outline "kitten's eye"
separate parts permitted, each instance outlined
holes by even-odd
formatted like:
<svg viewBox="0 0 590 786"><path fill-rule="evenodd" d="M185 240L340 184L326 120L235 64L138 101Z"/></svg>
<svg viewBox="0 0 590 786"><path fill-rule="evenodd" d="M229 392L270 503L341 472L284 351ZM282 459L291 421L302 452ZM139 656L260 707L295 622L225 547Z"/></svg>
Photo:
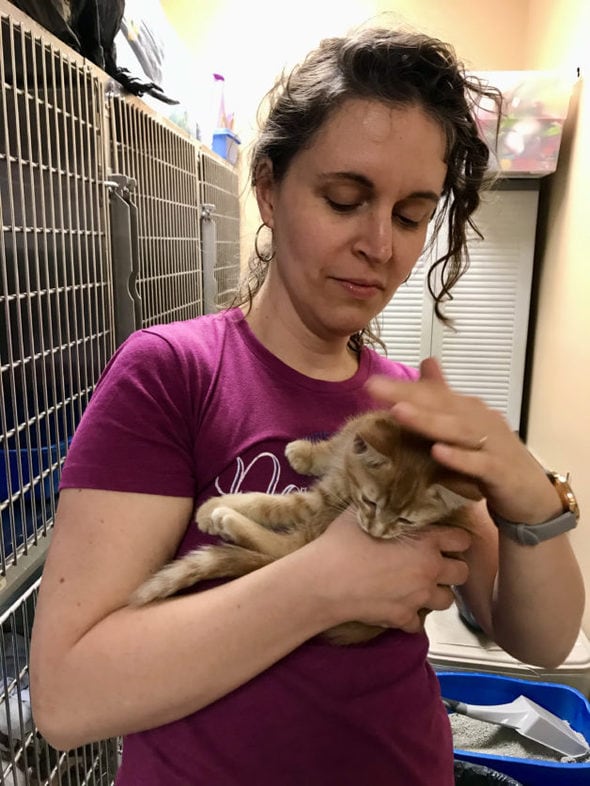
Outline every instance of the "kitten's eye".
<svg viewBox="0 0 590 786"><path fill-rule="evenodd" d="M377 503L366 496L361 494L361 498L362 502L373 509L377 509Z"/></svg>

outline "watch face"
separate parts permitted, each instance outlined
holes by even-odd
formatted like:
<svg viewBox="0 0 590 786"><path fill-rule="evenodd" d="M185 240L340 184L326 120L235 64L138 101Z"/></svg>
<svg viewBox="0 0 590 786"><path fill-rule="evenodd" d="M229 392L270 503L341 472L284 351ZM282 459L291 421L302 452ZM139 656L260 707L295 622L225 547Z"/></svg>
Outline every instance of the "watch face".
<svg viewBox="0 0 590 786"><path fill-rule="evenodd" d="M569 483L569 474L565 476L555 472L548 472L548 476L556 489L560 497L564 507L564 511L569 511L573 513L578 520L580 513L575 495Z"/></svg>

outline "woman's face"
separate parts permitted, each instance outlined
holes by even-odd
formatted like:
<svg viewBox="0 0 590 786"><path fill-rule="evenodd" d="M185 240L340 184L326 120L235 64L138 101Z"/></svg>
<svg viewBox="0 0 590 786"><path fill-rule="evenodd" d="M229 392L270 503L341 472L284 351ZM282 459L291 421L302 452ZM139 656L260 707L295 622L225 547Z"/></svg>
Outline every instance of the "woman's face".
<svg viewBox="0 0 590 786"><path fill-rule="evenodd" d="M276 255L270 266L263 296L283 320L290 320L293 327L302 324L312 334L326 340L346 337L363 328L382 310L411 271L425 244L428 225L441 195L446 174L444 133L439 125L416 105L397 109L375 100L351 99L345 102L317 133L311 146L296 154L281 182L273 182L271 175L260 177L256 191L263 221L272 228Z"/></svg>

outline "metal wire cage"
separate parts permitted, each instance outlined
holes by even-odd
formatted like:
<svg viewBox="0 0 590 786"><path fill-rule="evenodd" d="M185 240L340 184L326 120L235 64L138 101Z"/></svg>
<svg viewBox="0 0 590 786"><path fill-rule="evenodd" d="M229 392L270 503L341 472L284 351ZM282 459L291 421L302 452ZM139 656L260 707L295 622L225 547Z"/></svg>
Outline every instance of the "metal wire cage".
<svg viewBox="0 0 590 786"><path fill-rule="evenodd" d="M16 786L55 786L62 783L71 786L108 786L113 783L118 764L118 741L113 739L90 744L74 750L61 752L51 747L35 728L31 713L28 667L30 634L39 585L38 579L18 600L0 616L0 722L0 783Z"/></svg>
<svg viewBox="0 0 590 786"><path fill-rule="evenodd" d="M240 217L238 175L236 170L228 165L213 153L203 148L200 155L199 162L201 189L202 244L203 252L204 310L208 313L214 312L219 304L224 302L237 288L240 272L239 221Z"/></svg>
<svg viewBox="0 0 590 786"><path fill-rule="evenodd" d="M0 9L1 58L0 65L0 207L2 222L0 245L0 504L2 531L0 543L0 572L6 586L34 563L54 512L58 478L71 436L101 371L113 349L110 260L107 241L108 219L105 206L104 106L103 85L81 58L71 56Z"/></svg>
<svg viewBox="0 0 590 786"><path fill-rule="evenodd" d="M133 329L203 314L203 199L217 205L206 226L219 234L206 249L212 270L218 271L219 288L231 287L239 269L238 174L226 163L137 99L124 96L107 76L4 0L0 0L0 387L0 719L0 784L40 786L112 785L118 765L119 740L109 740L62 753L48 745L33 723L28 692L29 643L41 572L55 512L59 478L71 438L105 366L117 346Z"/></svg>
<svg viewBox="0 0 590 786"><path fill-rule="evenodd" d="M127 97L111 96L109 103L111 125L112 157L111 170L117 174L124 174L128 201L132 209L130 232L132 240L131 253L135 258L135 323L139 327L197 316L202 313L202 274L200 228L200 193L198 163L199 147L194 141L168 126L163 120L154 116L143 102ZM113 246L113 264L126 263L126 242L121 249L115 242ZM136 226L132 216L136 209Z"/></svg>

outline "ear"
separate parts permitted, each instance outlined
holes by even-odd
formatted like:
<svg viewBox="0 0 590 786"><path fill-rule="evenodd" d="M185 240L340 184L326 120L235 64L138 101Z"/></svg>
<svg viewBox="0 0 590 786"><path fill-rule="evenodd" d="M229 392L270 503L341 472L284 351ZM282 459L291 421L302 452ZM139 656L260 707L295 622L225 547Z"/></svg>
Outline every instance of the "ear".
<svg viewBox="0 0 590 786"><path fill-rule="evenodd" d="M356 434L353 443L353 450L356 455L362 456L362 460L367 466L375 468L382 466L389 460L386 457L366 441L360 434Z"/></svg>
<svg viewBox="0 0 590 786"><path fill-rule="evenodd" d="M274 185L275 185L272 167L272 162L266 157L259 162L256 168L254 181L256 198L260 214L262 220L268 227L272 229L274 224L274 200L275 196Z"/></svg>
<svg viewBox="0 0 590 786"><path fill-rule="evenodd" d="M449 513L473 501L471 498L462 495L456 492L451 490L445 486L439 484L435 484L431 487L431 491L443 502Z"/></svg>
<svg viewBox="0 0 590 786"><path fill-rule="evenodd" d="M466 498L471 502L478 502L483 496L475 482L467 477L451 470L446 470L439 465L438 470L435 476L437 483Z"/></svg>

